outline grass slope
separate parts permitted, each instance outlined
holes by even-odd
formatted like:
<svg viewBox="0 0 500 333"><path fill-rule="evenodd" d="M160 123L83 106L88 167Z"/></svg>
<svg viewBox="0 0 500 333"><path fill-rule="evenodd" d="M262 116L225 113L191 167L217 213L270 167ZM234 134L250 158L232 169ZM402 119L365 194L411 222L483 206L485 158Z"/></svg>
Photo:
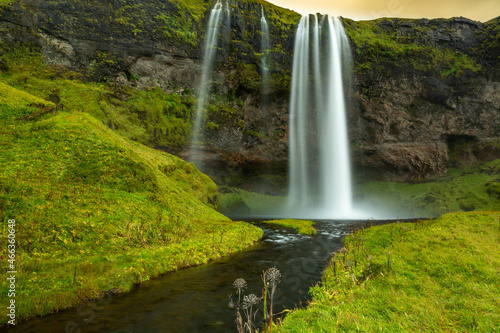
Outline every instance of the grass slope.
<svg viewBox="0 0 500 333"><path fill-rule="evenodd" d="M187 163L173 156L125 139L88 114L80 112L61 112L57 115L46 115L37 121L23 122L14 120L25 113L24 106L45 105L39 99L2 83L0 89L9 93L12 99L1 99L0 104L1 115L7 109L10 116L0 119L0 228L0 269L7 272L7 220L16 219L17 272L17 318L22 319L45 314L75 305L85 299L102 296L103 291L127 291L135 284L163 273L206 262L211 259L245 248L261 237L263 231L245 223L233 222L217 212L217 187L209 178L198 171L193 164ZM0 283L0 306L4 309L9 301L7 280ZM0 323L4 325L7 317L3 316Z"/></svg>
<svg viewBox="0 0 500 333"><path fill-rule="evenodd" d="M409 224L393 224L361 230L347 237L344 242L347 253L337 253L324 275L322 284L311 288L313 300L307 309L297 310L286 318L279 332L477 332L495 332L500 330L500 270L500 212L470 212L447 214L436 220Z"/></svg>

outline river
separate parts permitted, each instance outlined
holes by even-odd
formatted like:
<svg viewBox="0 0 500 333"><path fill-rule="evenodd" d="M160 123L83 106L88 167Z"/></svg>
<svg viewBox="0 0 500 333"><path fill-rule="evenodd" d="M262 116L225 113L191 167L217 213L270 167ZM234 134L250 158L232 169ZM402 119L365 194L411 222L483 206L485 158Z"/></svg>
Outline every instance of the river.
<svg viewBox="0 0 500 333"><path fill-rule="evenodd" d="M255 223L264 230L264 237L257 245L245 251L202 265L163 276L141 284L128 293L109 296L105 299L88 303L50 315L19 324L13 329L0 328L0 332L26 333L31 332L43 333L62 332L87 333L102 332L113 333L206 332L236 332L235 321L235 310L228 307L229 300L228 296L235 291L232 285L237 278L246 279L248 287L244 293L248 294L253 293L260 297L262 293L262 272L274 266L281 271L281 282L278 287L278 295L274 307L274 314L284 310L306 305L309 298L308 292L310 287L318 282L332 252L341 248L342 239L358 221L317 221L315 226L318 232L315 236L307 236L296 234L293 230Z"/></svg>

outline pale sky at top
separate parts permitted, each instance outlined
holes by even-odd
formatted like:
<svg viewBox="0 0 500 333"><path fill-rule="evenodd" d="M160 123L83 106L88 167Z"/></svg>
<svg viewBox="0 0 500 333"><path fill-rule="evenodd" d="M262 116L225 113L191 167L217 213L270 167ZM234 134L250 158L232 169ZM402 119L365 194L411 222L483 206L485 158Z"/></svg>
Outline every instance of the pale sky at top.
<svg viewBox="0 0 500 333"><path fill-rule="evenodd" d="M392 0L380 0L376 1L362 0L268 0L268 1L281 7L288 8L293 10L302 14L315 13L329 14L357 20L369 20L384 17L417 18L447 18L461 16L475 20L485 22L493 18L500 16L500 0Z"/></svg>

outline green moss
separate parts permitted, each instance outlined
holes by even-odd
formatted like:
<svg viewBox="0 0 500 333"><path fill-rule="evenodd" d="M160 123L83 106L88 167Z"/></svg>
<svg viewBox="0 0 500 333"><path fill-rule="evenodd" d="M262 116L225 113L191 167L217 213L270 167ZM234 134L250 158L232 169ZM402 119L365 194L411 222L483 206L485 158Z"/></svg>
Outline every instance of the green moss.
<svg viewBox="0 0 500 333"><path fill-rule="evenodd" d="M313 299L306 309L297 310L287 316L279 328L280 332L330 332L333 327L336 331L349 332L418 332L422 331L447 332L451 330L459 332L487 332L500 330L500 316L496 310L500 291L500 277L497 270L500 265L499 212L475 212L469 213L446 214L437 220L408 224L398 223L361 230L345 238L344 243L346 253L336 253L325 272L321 283L309 289Z"/></svg>
<svg viewBox="0 0 500 333"><path fill-rule="evenodd" d="M279 220L275 220L265 221L262 223L277 225L289 228L292 228L297 230L299 234L308 235L312 235L316 234L316 231L313 226L315 223L311 221L305 220L283 219Z"/></svg>
<svg viewBox="0 0 500 333"><path fill-rule="evenodd" d="M165 147L171 150L178 150L185 146L191 135L191 122L196 104L194 97L187 93L182 96L175 94L166 94L159 88L144 91L123 87L118 87L104 82L98 83L92 83L84 82L78 79L82 75L59 68L45 65L37 48L29 45L4 45L2 49L6 52L3 57L6 61L9 69L8 74L1 80L21 90L28 92L42 100L46 100L52 95L57 95L66 110L72 112L80 112L84 111L96 117L109 127L126 137L144 144L157 147ZM100 52L99 61L91 69L92 74L102 78L110 74L103 70L107 65L118 65L119 61L114 54ZM33 112L27 110L22 114ZM47 105L52 104L45 101Z"/></svg>
<svg viewBox="0 0 500 333"><path fill-rule="evenodd" d="M392 69L404 67L406 71L414 71L426 73L435 73L443 78L448 77L458 77L468 72L476 73L482 71L482 66L474 59L463 53L446 48L442 49L417 42L419 38L425 38L426 32L434 28L426 28L415 25L415 35L410 37L402 37L396 34L389 34L381 29L381 23L384 19L355 22L351 20L345 19L346 32L352 41L354 49L357 54L356 59L356 71L361 76L379 75L384 76L391 75Z"/></svg>
<svg viewBox="0 0 500 333"><path fill-rule="evenodd" d="M255 131L249 130L245 132L245 133L260 139L269 140L270 138L266 135L262 133Z"/></svg>
<svg viewBox="0 0 500 333"><path fill-rule="evenodd" d="M191 135L191 118L195 108L196 102L192 97L188 96L181 97L175 93L170 95L165 94L161 89L157 88L149 91L138 91L127 101L123 105L124 109L132 112L142 125L148 135L143 140L137 139L142 142L155 146L180 148L186 145ZM126 135L130 130L126 127L121 130Z"/></svg>
<svg viewBox="0 0 500 333"><path fill-rule="evenodd" d="M182 41L190 44L196 46L199 42L198 36L194 26L191 20L185 18L185 16L170 16L164 13L161 13L154 17L158 22L161 27L161 31L163 32L166 37L170 38L174 37Z"/></svg>
<svg viewBox="0 0 500 333"><path fill-rule="evenodd" d="M476 51L479 55L484 57L485 55L489 58L494 61L500 59L500 16L485 23L485 30L481 33L483 41L482 45L480 45Z"/></svg>
<svg viewBox="0 0 500 333"><path fill-rule="evenodd" d="M274 72L271 76L271 87L279 91L287 92L290 90L291 86L291 72L285 71L284 72L279 74L275 73Z"/></svg>
<svg viewBox="0 0 500 333"><path fill-rule="evenodd" d="M192 18L196 21L199 21L203 17L205 12L207 8L207 3L202 0L172 0L176 5L181 15L179 16L185 16L186 13L189 13Z"/></svg>
<svg viewBox="0 0 500 333"><path fill-rule="evenodd" d="M3 7L9 7L11 6L19 0L0 0L0 10Z"/></svg>

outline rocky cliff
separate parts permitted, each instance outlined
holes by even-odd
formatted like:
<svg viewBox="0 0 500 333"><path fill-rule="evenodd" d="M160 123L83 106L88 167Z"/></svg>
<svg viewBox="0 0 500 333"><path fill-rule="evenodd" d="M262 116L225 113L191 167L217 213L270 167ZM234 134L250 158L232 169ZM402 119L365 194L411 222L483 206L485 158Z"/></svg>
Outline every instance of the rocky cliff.
<svg viewBox="0 0 500 333"><path fill-rule="evenodd" d="M398 180L430 178L444 174L447 165L463 165L499 157L500 73L498 50L498 19L484 24L463 18L455 18L446 20L421 20L381 19L376 21L359 23L347 21L346 28L352 39L356 70L357 93L355 97L359 107L351 110L351 128L351 138L355 138L355 163L372 169L385 179Z"/></svg>
<svg viewBox="0 0 500 333"><path fill-rule="evenodd" d="M354 64L354 88L350 97L349 124L353 163L359 178L379 178L395 180L424 179L442 175L450 164L467 164L499 157L500 117L499 19L481 23L462 18L426 20L383 19L358 23L345 18L344 25L351 41ZM38 45L48 63L78 71L88 80L114 82L120 85L145 89L158 86L165 92L181 96L196 95L201 75L203 41L212 2L172 0L43 1L35 0L19 0L0 8L0 39L5 43L29 42ZM231 14L222 24L208 112L206 141L207 161L212 165L212 176L219 182L240 185L253 176L270 173L261 181L275 185L286 180L288 105L295 28L300 15L261 1L233 0L227 4ZM269 23L272 49L270 53L271 83L268 91L261 91L260 17L263 9ZM183 146L158 140L149 142L152 146L183 155ZM190 123L192 115L184 115L183 121ZM111 120L102 119L110 125Z"/></svg>

